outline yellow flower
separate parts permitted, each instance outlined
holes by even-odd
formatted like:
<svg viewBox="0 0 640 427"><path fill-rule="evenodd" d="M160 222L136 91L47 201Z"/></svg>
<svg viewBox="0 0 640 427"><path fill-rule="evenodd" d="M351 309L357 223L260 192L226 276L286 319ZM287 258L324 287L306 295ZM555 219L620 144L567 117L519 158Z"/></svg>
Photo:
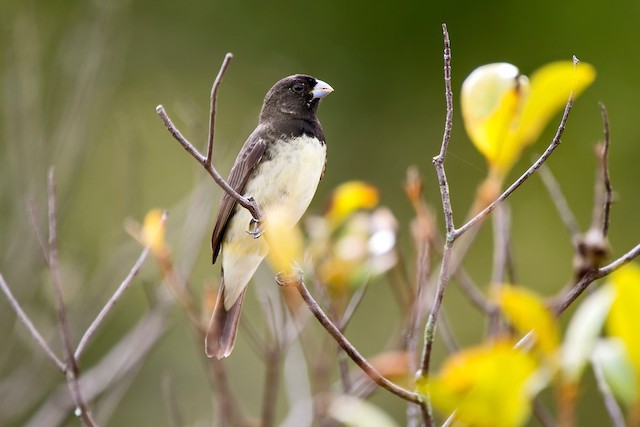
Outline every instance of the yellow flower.
<svg viewBox="0 0 640 427"><path fill-rule="evenodd" d="M574 64L570 61L560 61L545 65L533 73L530 80L519 72L518 68L508 63L496 63L478 67L463 82L461 94L462 115L467 132L472 142L488 161L491 174L503 179L525 148L536 141L549 121L565 104L571 92L577 97L595 78L595 70L591 65L584 63Z"/></svg>
<svg viewBox="0 0 640 427"><path fill-rule="evenodd" d="M150 248L155 257L160 258L164 258L167 254L168 250L166 245L165 236L165 213L159 209L154 209L149 211L145 217L140 236L141 243Z"/></svg>
<svg viewBox="0 0 640 427"><path fill-rule="evenodd" d="M500 306L503 312L518 332L522 334L526 334L531 331L534 331L537 345L544 355L551 358L555 358L556 350L558 350L560 341L560 335L555 317L552 314L545 305L544 301L536 294L524 288L505 285L499 288L497 299Z"/></svg>
<svg viewBox="0 0 640 427"><path fill-rule="evenodd" d="M513 427L523 425L529 416L533 398L546 382L541 382L542 376L536 374L539 367L534 357L526 353L513 349L513 343L509 341L500 341L482 345L464 350L446 360L440 372L431 379L424 382L418 382L418 391L424 393L428 392L433 406L445 415L455 412L455 418L465 425L481 427Z"/></svg>
<svg viewBox="0 0 640 427"><path fill-rule="evenodd" d="M268 261L275 272L282 273L288 275L296 272L296 264L301 262L303 254L304 246L302 233L299 228L295 223L289 210L284 207L280 207L271 210L267 213L264 225L264 237L267 241L269 245Z"/></svg>
<svg viewBox="0 0 640 427"><path fill-rule="evenodd" d="M623 342L632 365L635 371L636 380L640 387L640 334L638 330L640 323L640 267L636 264L627 264L611 274L610 279L615 291L615 296L606 324L606 328L609 335L618 338Z"/></svg>
<svg viewBox="0 0 640 427"><path fill-rule="evenodd" d="M371 209L377 205L379 201L379 196L377 188L365 182L359 181L349 181L337 187L334 191L332 195L326 217L334 227L340 226L347 217L354 212L361 209Z"/></svg>

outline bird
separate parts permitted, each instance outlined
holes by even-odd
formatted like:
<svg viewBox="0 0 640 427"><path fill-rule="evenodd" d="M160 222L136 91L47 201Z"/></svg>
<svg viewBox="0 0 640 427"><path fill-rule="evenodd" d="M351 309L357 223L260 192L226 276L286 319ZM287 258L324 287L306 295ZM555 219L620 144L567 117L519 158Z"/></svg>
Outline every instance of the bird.
<svg viewBox="0 0 640 427"><path fill-rule="evenodd" d="M266 93L259 116L258 125L243 145L231 169L227 182L236 192L256 202L267 221L271 210L286 208L291 219L293 228L307 209L324 174L326 163L326 144L322 127L316 115L320 100L333 91L332 87L325 82L309 75L297 74L282 78ZM208 357L221 359L229 356L233 349L247 285L270 249L261 233L259 224L255 230L255 221L249 211L238 204L226 191L222 196L211 239L212 263L221 258L221 279L215 307L205 337L205 352Z"/></svg>

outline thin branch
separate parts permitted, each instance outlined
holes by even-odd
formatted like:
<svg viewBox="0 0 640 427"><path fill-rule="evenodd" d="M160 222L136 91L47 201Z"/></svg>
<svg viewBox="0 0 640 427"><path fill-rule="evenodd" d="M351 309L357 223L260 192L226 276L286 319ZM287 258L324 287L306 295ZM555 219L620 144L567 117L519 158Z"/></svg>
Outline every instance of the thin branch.
<svg viewBox="0 0 640 427"><path fill-rule="evenodd" d="M74 356L76 360L79 360L81 355L89 341L95 333L98 328L103 322L107 315L116 304L120 298L130 285L139 272L150 252L151 248L147 245L143 250L135 263L127 275L88 328L87 329L81 339L76 349ZM167 216L167 212L165 211L162 216L162 225L166 220Z"/></svg>
<svg viewBox="0 0 640 427"><path fill-rule="evenodd" d="M11 306L23 324L27 327L32 337L54 363L60 371L64 373L66 370L66 365L59 359L32 322L13 295L5 280L0 273L0 287L7 298Z"/></svg>
<svg viewBox="0 0 640 427"><path fill-rule="evenodd" d="M70 330L63 299L57 251L57 222L56 199L56 184L54 168L50 168L48 176L48 197L49 249L48 253L49 269L56 302L56 307L58 322L58 328L60 333L67 362L67 367L66 371L68 386L76 406L77 415L85 426L95 426L96 424L93 420L83 399L78 381L78 369L71 342Z"/></svg>
<svg viewBox="0 0 640 427"><path fill-rule="evenodd" d="M230 53L226 55L220 70L212 87L211 98L210 122L209 139L207 150L207 157L203 156L181 133L173 123L162 105L156 106L156 111L167 129L171 134L182 146L187 152L199 162L221 188L240 205L249 211L254 219L259 222L262 220L262 214L256 201L250 197L245 197L240 194L226 182L212 165L212 155L215 120L215 106L217 95L217 91L223 76L232 57Z"/></svg>
<svg viewBox="0 0 640 427"><path fill-rule="evenodd" d="M447 179L444 166L444 162L451 134L453 114L453 94L451 86L451 54L450 41L446 25L444 23L442 27L444 39L444 72L446 107L446 114L445 125L440 153L432 160L437 174L446 224L446 236L434 303L426 323L424 334L424 341L419 374L423 378L428 376L433 345L436 332L436 328L446 289L449 282L450 265L452 253L453 235L455 229ZM426 421L429 426L434 423L429 409L428 413L429 417Z"/></svg>
<svg viewBox="0 0 640 427"><path fill-rule="evenodd" d="M214 140L215 126L215 119L217 99L217 93L223 77L230 62L233 58L233 53L227 53L212 86L210 100L209 134L208 139L206 163L211 166L212 162L212 157Z"/></svg>
<svg viewBox="0 0 640 427"><path fill-rule="evenodd" d="M565 129L568 118L574 102L574 96L572 92L568 100L560 123L555 135L550 144L543 154L510 186L493 202L475 216L461 227L453 231L451 238L453 240L457 239L476 224L481 221L493 211L497 205L505 200L529 178L550 156L556 148L560 145L562 135Z"/></svg>
<svg viewBox="0 0 640 427"><path fill-rule="evenodd" d="M605 406L610 418L612 426L617 427L625 427L626 423L622 411L615 398L607 382L601 365L597 361L592 359L592 366L598 389L602 396Z"/></svg>
<svg viewBox="0 0 640 427"><path fill-rule="evenodd" d="M278 342L274 342L273 347L265 351L265 366L266 370L263 394L261 421L261 427L271 427L275 424L276 407L278 391L280 384L282 365L282 349Z"/></svg>
<svg viewBox="0 0 640 427"><path fill-rule="evenodd" d="M540 176L551 198L555 205L558 212L570 235L575 244L580 235L580 230L574 215L561 189L559 184L555 178L547 165L542 165L539 170Z"/></svg>
<svg viewBox="0 0 640 427"><path fill-rule="evenodd" d="M169 423L171 427L182 427L182 418L180 415L175 397L174 383L171 375L168 373L163 376L162 382L162 392L166 409L168 413Z"/></svg>
<svg viewBox="0 0 640 427"><path fill-rule="evenodd" d="M554 306L556 314L558 315L565 311L584 291L593 281L608 275L619 268L631 261L640 255L640 243L626 253L611 263L598 269L592 270L588 272L579 280L577 284L566 293Z"/></svg>
<svg viewBox="0 0 640 427"><path fill-rule="evenodd" d="M608 231L610 223L610 212L613 192L610 177L608 163L608 158L610 143L610 136L608 116L606 108L604 104L600 102L601 113L603 122L604 134L604 146L600 155L602 175L605 192L605 197L603 209L602 228L602 232L604 237L608 236Z"/></svg>
<svg viewBox="0 0 640 427"><path fill-rule="evenodd" d="M47 246L37 224L36 217L33 205L31 201L27 201L27 210L30 222L35 236L39 246L42 254L47 265L49 264L48 255L48 251Z"/></svg>
<svg viewBox="0 0 640 427"><path fill-rule="evenodd" d="M437 173L442 202L446 224L447 240L451 238L450 234L454 233L455 229L449 191L449 187L445 172L444 163L451 134L453 122L453 94L451 86L451 54L450 41L447 29L446 24L442 24L442 28L444 40L444 71L446 110L445 127L440 152L432 161Z"/></svg>
<svg viewBox="0 0 640 427"><path fill-rule="evenodd" d="M393 394L407 401L423 406L424 402L420 396L416 393L405 389L388 380L377 371L357 350L340 331L324 312L311 295L301 279L300 278L294 282L285 283L294 285L309 308L321 324L353 361L375 382L381 387L387 390Z"/></svg>
<svg viewBox="0 0 640 427"><path fill-rule="evenodd" d="M544 427L554 427L556 426L555 422L553 418L546 407L542 403L539 398L535 398L533 404L533 412L536 417L539 421Z"/></svg>

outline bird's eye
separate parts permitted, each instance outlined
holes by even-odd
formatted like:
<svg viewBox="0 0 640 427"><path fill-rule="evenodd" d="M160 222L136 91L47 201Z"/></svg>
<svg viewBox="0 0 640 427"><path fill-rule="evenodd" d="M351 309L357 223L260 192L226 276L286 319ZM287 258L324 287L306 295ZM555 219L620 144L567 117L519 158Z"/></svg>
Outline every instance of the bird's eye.
<svg viewBox="0 0 640 427"><path fill-rule="evenodd" d="M293 85L292 88L293 91L299 93L303 91L304 87L304 85L300 83L297 83Z"/></svg>

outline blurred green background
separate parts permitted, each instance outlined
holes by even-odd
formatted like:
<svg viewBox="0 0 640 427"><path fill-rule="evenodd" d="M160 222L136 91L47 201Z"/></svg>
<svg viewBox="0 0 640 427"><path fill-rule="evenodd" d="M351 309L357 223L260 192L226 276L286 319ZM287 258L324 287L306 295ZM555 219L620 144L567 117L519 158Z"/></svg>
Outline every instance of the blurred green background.
<svg viewBox="0 0 640 427"><path fill-rule="evenodd" d="M640 179L637 115L640 26L634 22L640 13L640 2L520 2L420 1L374 2L333 0L316 2L262 1L4 1L0 2L0 96L0 271L48 341L58 343L48 277L25 207L31 201L39 230L46 235L46 173L54 165L58 175L60 250L65 295L76 340L134 263L139 247L124 230L125 219L141 221L147 211L156 207L169 209L169 243L184 275L194 266L190 281L197 294L217 280L219 269L210 267L208 241L220 191L169 135L154 111L161 102L188 138L201 148L206 140L209 88L226 51L235 55L220 90L214 162L225 176L238 150L255 125L263 96L276 80L293 73L309 73L330 83L336 92L323 101L319 112L329 147L327 171L310 210L319 213L332 188L348 179L368 180L382 191L382 203L392 209L401 224L401 243L409 258L412 252L408 223L413 214L401 188L408 165L417 165L425 176L427 196L439 214L439 196L431 159L439 150L444 120L441 23L447 22L452 42L455 103L463 77L480 64L509 61L528 74L546 62L575 56L596 66L598 79L577 101L561 146L549 161L583 229L590 224L595 169L594 144L603 138L598 100L607 104L613 143L610 156L611 174L616 195L609 238L616 255L640 241L638 183ZM94 406L101 416L111 415L108 425L168 426L161 385L169 374L185 425L210 425L212 399L202 362L202 343L193 339L182 312L174 307L165 334L139 370L128 374L127 385L109 391L120 398L100 398ZM518 274L524 284L549 295L559 290L571 276L571 243L540 180L536 176L511 198L514 249ZM1 425L24 425L41 409L62 378L41 354L2 297L0 307L0 419ZM91 366L146 313L158 282L158 271L152 259L91 343L80 368ZM459 225L487 171L484 160L468 141L457 109L447 165L455 217ZM397 328L397 307L389 305L391 292L382 281L373 285L347 334L365 356L381 352ZM231 383L249 414L258 415L262 386L262 364L242 336L229 362ZM454 288L448 295L446 306L461 343L475 344L484 327L479 315ZM491 235L486 226L464 264L480 284L486 284L491 274ZM601 425L607 418L592 386L580 403L580 420L587 425ZM373 400L402 423L406 405L381 390ZM558 118L514 169L513 175L525 169L533 151L542 151L553 134ZM253 295L244 314L256 325L263 320ZM280 396L278 420L286 415L286 397ZM271 283L266 268L260 282Z"/></svg>

